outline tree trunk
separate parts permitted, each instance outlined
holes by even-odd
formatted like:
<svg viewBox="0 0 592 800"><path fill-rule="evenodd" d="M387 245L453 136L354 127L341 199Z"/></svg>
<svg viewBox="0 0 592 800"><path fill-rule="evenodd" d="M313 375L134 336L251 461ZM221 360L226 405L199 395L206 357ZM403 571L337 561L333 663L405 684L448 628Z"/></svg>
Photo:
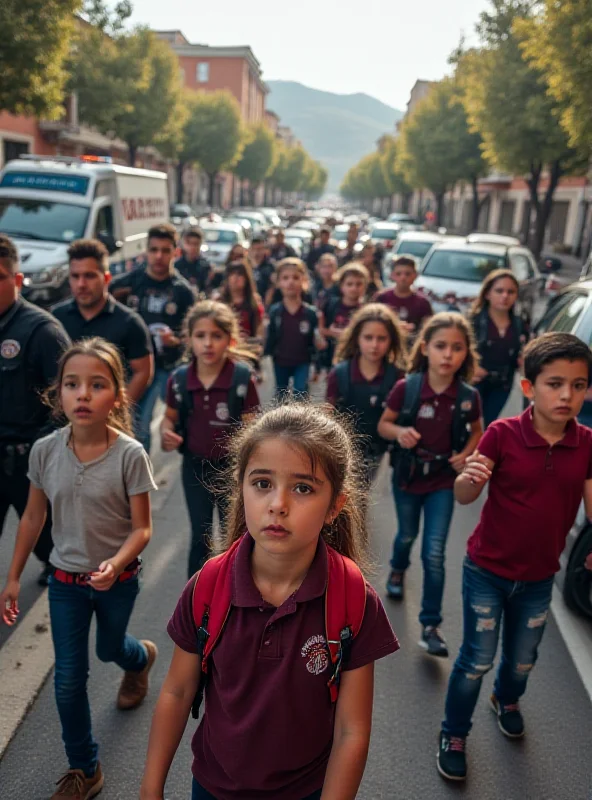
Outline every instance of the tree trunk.
<svg viewBox="0 0 592 800"><path fill-rule="evenodd" d="M538 190L542 169L542 164L531 164L531 169L527 184L529 189L530 201L530 216L529 223L525 245L530 246L533 239L533 233L531 223L533 212L536 220L538 220L540 204L538 194Z"/></svg>
<svg viewBox="0 0 592 800"><path fill-rule="evenodd" d="M254 183L249 185L249 199L250 205L251 207L255 207L256 203L256 194L258 186Z"/></svg>
<svg viewBox="0 0 592 800"><path fill-rule="evenodd" d="M472 192L472 223L471 230L476 232L478 228L481 205L478 195L478 179L476 175L471 176Z"/></svg>
<svg viewBox="0 0 592 800"><path fill-rule="evenodd" d="M214 210L215 202L215 190L216 184L217 172L208 173L209 182L208 193L208 203L212 212Z"/></svg>
<svg viewBox="0 0 592 800"><path fill-rule="evenodd" d="M128 158L129 166L135 167L136 163L138 146L130 142L128 142Z"/></svg>
<svg viewBox="0 0 592 800"><path fill-rule="evenodd" d="M183 203L183 178L184 174L185 162L179 161L176 168L177 176L176 199L179 204Z"/></svg>
<svg viewBox="0 0 592 800"><path fill-rule="evenodd" d="M553 162L549 171L549 183L542 203L538 203L536 220L535 235L532 250L537 260L540 258L543 248L545 234L550 215L552 210L554 193L562 173L561 161L557 160Z"/></svg>
<svg viewBox="0 0 592 800"><path fill-rule="evenodd" d="M446 189L435 193L436 201L436 218L435 223L436 227L441 227L443 224L443 218L444 200Z"/></svg>

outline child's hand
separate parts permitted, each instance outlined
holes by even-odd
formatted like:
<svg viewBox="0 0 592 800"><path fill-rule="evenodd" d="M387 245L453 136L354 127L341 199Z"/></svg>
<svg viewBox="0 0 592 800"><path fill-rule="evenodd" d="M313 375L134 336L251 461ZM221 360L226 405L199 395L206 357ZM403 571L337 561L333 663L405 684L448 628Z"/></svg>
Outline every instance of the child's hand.
<svg viewBox="0 0 592 800"><path fill-rule="evenodd" d="M180 338L176 337L173 331L169 329L160 333L161 342L164 347L174 347L180 345Z"/></svg>
<svg viewBox="0 0 592 800"><path fill-rule="evenodd" d="M109 561L105 561L101 563L97 572L92 573L89 582L93 589L100 591L106 591L110 589L117 579L118 574L113 564Z"/></svg>
<svg viewBox="0 0 592 800"><path fill-rule="evenodd" d="M6 585L0 596L0 607L3 621L6 625L11 626L15 624L19 613L18 598L20 591L20 582L16 580L8 580Z"/></svg>
<svg viewBox="0 0 592 800"><path fill-rule="evenodd" d="M397 434L396 440L401 447L408 449L415 447L421 438L421 436L414 427L406 427L405 428L401 428Z"/></svg>
<svg viewBox="0 0 592 800"><path fill-rule="evenodd" d="M409 336L413 334L415 330L415 324L401 320L399 320L399 325L405 335Z"/></svg>
<svg viewBox="0 0 592 800"><path fill-rule="evenodd" d="M461 473L466 463L466 456L462 453L455 454L448 460L450 464L457 473Z"/></svg>
<svg viewBox="0 0 592 800"><path fill-rule="evenodd" d="M182 445L184 440L183 437L173 431L167 430L162 433L161 440L161 447L163 451L168 452L176 450Z"/></svg>
<svg viewBox="0 0 592 800"><path fill-rule="evenodd" d="M342 333L342 329L338 327L334 324L332 324L328 329L328 330L330 334L333 338L338 339Z"/></svg>
<svg viewBox="0 0 592 800"><path fill-rule="evenodd" d="M491 477L492 473L486 463L486 458L476 451L471 456L467 457L463 471L460 475L460 479L475 486L483 486Z"/></svg>

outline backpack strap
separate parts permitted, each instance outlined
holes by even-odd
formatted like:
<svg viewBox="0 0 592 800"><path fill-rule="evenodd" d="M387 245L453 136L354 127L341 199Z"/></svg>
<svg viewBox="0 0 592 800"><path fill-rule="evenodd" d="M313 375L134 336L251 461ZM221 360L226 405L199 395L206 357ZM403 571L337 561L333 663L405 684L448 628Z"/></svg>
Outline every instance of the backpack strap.
<svg viewBox="0 0 592 800"><path fill-rule="evenodd" d="M476 389L463 381L459 382L457 397L454 410L452 424L452 443L453 451L457 453L462 451L470 437L468 418L473 408L475 401Z"/></svg>
<svg viewBox="0 0 592 800"><path fill-rule="evenodd" d="M405 391L404 395L403 406L397 420L397 424L403 426L407 427L414 426L421 402L421 393L424 377L424 373L410 373L405 380Z"/></svg>
<svg viewBox="0 0 592 800"><path fill-rule="evenodd" d="M351 385L350 376L351 363L349 360L338 363L334 368L337 381L339 395L339 399L344 406L348 406Z"/></svg>
<svg viewBox="0 0 592 800"><path fill-rule="evenodd" d="M250 368L246 363L240 362L235 362L233 376L228 398L229 415L232 420L240 422L252 373Z"/></svg>
<svg viewBox="0 0 592 800"><path fill-rule="evenodd" d="M325 597L325 621L326 637L331 663L331 674L327 684L329 689L331 702L337 702L342 669L343 665L348 662L351 654L351 646L362 625L366 604L366 582L358 566L350 559L342 555L327 545L328 565L328 576Z"/></svg>
<svg viewBox="0 0 592 800"><path fill-rule="evenodd" d="M208 660L221 635L231 610L232 584L232 569L237 550L243 538L235 541L227 551L208 560L198 573L194 584L192 600L193 617L197 630L197 647L201 662L201 673L198 690L192 706L192 716L197 719L203 697L208 669Z"/></svg>
<svg viewBox="0 0 592 800"><path fill-rule="evenodd" d="M379 393L380 402L382 404L393 387L397 380L400 373L400 371L393 363L387 363L384 376L380 386Z"/></svg>

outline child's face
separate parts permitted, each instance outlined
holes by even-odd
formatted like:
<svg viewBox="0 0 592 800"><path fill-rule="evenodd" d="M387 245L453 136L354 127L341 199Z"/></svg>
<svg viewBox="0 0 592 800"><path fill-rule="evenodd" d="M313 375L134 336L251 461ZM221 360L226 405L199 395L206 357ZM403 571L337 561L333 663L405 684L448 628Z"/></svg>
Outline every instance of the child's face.
<svg viewBox="0 0 592 800"><path fill-rule="evenodd" d="M65 363L60 391L62 408L68 420L77 426L87 427L106 422L111 412L118 400L116 389L110 370L102 360L93 356L83 355L74 355Z"/></svg>
<svg viewBox="0 0 592 800"><path fill-rule="evenodd" d="M199 257L201 248L201 239L196 236L192 236L184 238L183 243L183 249L185 254L189 261L195 261Z"/></svg>
<svg viewBox="0 0 592 800"><path fill-rule="evenodd" d="M525 396L534 403L535 411L548 422L553 424L566 423L577 416L581 410L588 387L588 365L582 360L571 361L564 359L559 359L545 365L533 384L524 378L521 384Z"/></svg>
<svg viewBox="0 0 592 800"><path fill-rule="evenodd" d="M227 283L230 291L244 291L246 285L246 281L245 276L241 273L237 271L233 271L228 274Z"/></svg>
<svg viewBox="0 0 592 800"><path fill-rule="evenodd" d="M284 297L294 298L300 296L303 290L303 276L297 269L287 268L283 268L278 278L278 286L281 292Z"/></svg>
<svg viewBox="0 0 592 800"><path fill-rule="evenodd" d="M485 297L488 302L491 309L495 311L504 311L508 312L516 302L518 295L518 291L515 282L509 278L501 278L495 282Z"/></svg>
<svg viewBox="0 0 592 800"><path fill-rule="evenodd" d="M381 322L373 321L368 321L362 327L359 336L359 345L360 353L363 357L372 362L381 362L385 357L389 349L391 343L389 334L385 325Z"/></svg>
<svg viewBox="0 0 592 800"><path fill-rule="evenodd" d="M395 284L397 289L401 292L407 292L411 287L416 277L416 271L408 266L398 266L391 272L391 279Z"/></svg>
<svg viewBox="0 0 592 800"><path fill-rule="evenodd" d="M318 264L318 273L324 283L329 283L332 279L335 272L335 264L331 261L326 261Z"/></svg>
<svg viewBox="0 0 592 800"><path fill-rule="evenodd" d="M454 326L449 328L441 328L435 332L428 343L422 342L421 347L422 354L427 356L430 371L443 378L448 377L452 379L461 367L468 353L468 348L466 338L463 332Z"/></svg>
<svg viewBox="0 0 592 800"><path fill-rule="evenodd" d="M191 336L191 348L194 355L201 362L208 365L214 365L222 361L230 344L230 336L226 333L210 318L202 318L194 325Z"/></svg>
<svg viewBox="0 0 592 800"><path fill-rule="evenodd" d="M362 299L366 290L366 284L363 279L355 275L348 275L343 280L341 284L341 292L343 299L350 305L358 304Z"/></svg>
<svg viewBox="0 0 592 800"><path fill-rule="evenodd" d="M345 502L345 498L340 496L332 505L332 487L319 464L313 469L308 456L294 444L275 438L263 442L253 453L247 465L243 481L243 496L247 527L258 547L274 558L290 559L308 554L314 556L321 530L324 524L330 522Z"/></svg>

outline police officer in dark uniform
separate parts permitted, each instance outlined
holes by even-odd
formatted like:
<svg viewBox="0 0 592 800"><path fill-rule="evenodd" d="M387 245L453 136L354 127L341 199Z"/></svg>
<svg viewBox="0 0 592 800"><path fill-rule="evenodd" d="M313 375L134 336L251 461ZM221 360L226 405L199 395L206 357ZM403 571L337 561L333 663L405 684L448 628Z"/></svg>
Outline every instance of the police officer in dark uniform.
<svg viewBox="0 0 592 800"><path fill-rule="evenodd" d="M49 409L42 401L41 394L56 378L60 356L69 345L70 341L62 326L47 312L31 304L18 295L24 276L18 271L18 254L15 246L8 237L0 234L0 534L10 506L21 516L26 506L29 492L28 463L30 449L35 440L51 432L52 428ZM50 508L48 517L33 551L45 566L38 582L45 585L50 571L49 558L52 547Z"/></svg>
<svg viewBox="0 0 592 800"><path fill-rule="evenodd" d="M148 245L147 266L114 278L109 285L109 290L117 300L138 312L150 330L154 345L155 367L153 381L139 401L139 415L137 437L149 454L151 445L150 426L155 406L159 398L165 399L167 382L171 373L183 358L182 329L186 314L196 300L196 293L174 268L174 258L177 240L177 233L175 227L165 222L150 229L148 233Z"/></svg>

